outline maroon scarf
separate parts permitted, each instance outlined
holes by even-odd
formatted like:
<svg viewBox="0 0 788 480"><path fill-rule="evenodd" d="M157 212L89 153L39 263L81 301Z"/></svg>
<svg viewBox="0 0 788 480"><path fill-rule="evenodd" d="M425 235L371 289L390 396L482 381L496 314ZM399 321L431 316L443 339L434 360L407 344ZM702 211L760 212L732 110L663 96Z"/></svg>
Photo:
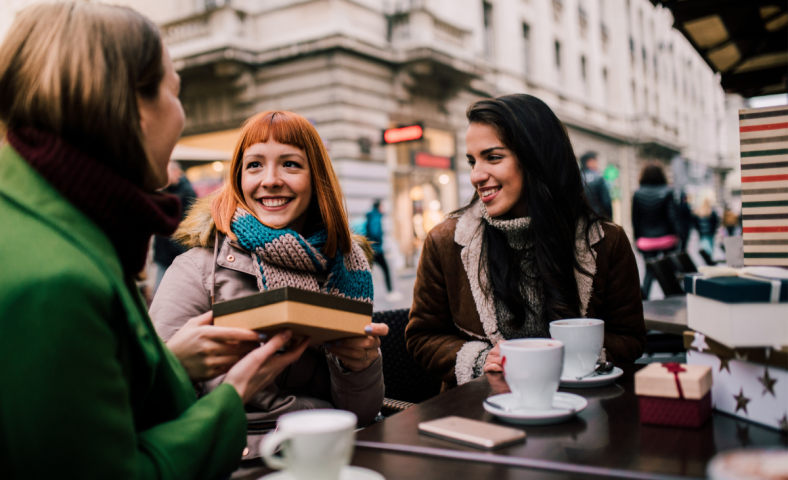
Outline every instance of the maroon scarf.
<svg viewBox="0 0 788 480"><path fill-rule="evenodd" d="M176 230L180 221L180 201L176 196L159 193L147 193L113 171L103 163L83 153L53 134L30 128L8 131L7 138L11 146L65 198L101 228L112 242L126 275L137 275L145 267L150 240L153 234L169 236Z"/></svg>

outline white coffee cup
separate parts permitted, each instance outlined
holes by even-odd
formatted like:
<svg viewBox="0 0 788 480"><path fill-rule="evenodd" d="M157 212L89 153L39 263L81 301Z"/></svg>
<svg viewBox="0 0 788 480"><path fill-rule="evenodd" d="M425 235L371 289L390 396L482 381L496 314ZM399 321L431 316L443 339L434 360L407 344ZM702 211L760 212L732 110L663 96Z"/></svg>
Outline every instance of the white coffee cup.
<svg viewBox="0 0 788 480"><path fill-rule="evenodd" d="M554 339L529 338L502 342L500 346L505 380L511 390L518 398L518 403L521 408L540 410L546 410L552 408L553 398L559 386L564 356L564 346L562 342Z"/></svg>
<svg viewBox="0 0 788 480"><path fill-rule="evenodd" d="M551 322L549 328L551 337L564 343L564 364L562 377L569 378L581 377L591 374L595 368L602 350L604 337L604 320L582 318L580 319L570 319L558 320Z"/></svg>
<svg viewBox="0 0 788 480"><path fill-rule="evenodd" d="M339 410L322 409L318 410L301 411L285 414L278 419L276 431L266 435L260 447L262 456L269 467L275 469L284 469L296 480L337 480L343 467L349 464L353 451L357 417L353 413ZM282 456L273 455L281 444Z"/></svg>

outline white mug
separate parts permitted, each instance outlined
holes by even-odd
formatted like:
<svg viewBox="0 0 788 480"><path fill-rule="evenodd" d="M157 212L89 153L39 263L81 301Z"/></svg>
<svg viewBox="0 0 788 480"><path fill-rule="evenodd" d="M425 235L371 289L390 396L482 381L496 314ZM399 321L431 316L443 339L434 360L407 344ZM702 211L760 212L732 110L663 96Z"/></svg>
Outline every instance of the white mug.
<svg viewBox="0 0 788 480"><path fill-rule="evenodd" d="M592 373L596 367L603 346L604 334L604 320L582 318L580 319L571 319L557 320L550 323L549 330L552 337L563 342L565 347L564 354L564 366L562 377L569 378L583 377Z"/></svg>
<svg viewBox="0 0 788 480"><path fill-rule="evenodd" d="M529 338L505 341L500 344L504 375L506 381L512 392L517 396L519 407L528 409L545 410L552 408L553 398L559 386L564 356L564 346L562 342L552 339Z"/></svg>
<svg viewBox="0 0 788 480"><path fill-rule="evenodd" d="M337 480L343 467L349 464L353 451L357 417L353 413L339 410L323 409L319 410L300 411L284 414L278 419L276 431L266 435L260 447L262 456L269 467L275 469L284 469L296 480ZM281 444L282 456L273 455Z"/></svg>

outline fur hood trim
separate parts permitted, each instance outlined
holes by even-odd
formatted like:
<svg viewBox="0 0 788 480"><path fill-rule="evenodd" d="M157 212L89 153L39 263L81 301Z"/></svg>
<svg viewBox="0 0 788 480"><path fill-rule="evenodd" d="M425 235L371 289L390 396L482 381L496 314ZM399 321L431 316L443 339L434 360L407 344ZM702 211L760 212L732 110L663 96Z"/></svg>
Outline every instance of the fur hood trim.
<svg viewBox="0 0 788 480"><path fill-rule="evenodd" d="M209 195L205 197L197 199L188 210L186 218L182 221L177 231L173 234L172 239L188 249L195 248L213 248L216 234L216 226L211 213L211 205L215 195ZM374 253L370 244L367 239L363 236L353 234L351 238L362 250L369 264L373 265Z"/></svg>
<svg viewBox="0 0 788 480"><path fill-rule="evenodd" d="M189 209L185 218L181 223L172 237L172 239L188 249L200 247L203 248L213 248L216 228L211 212L211 205L215 195L210 195L196 200Z"/></svg>
<svg viewBox="0 0 788 480"><path fill-rule="evenodd" d="M503 338L498 329L496 314L493 300L485 296L483 292L487 291L488 273L484 271L486 264L480 265L479 259L487 253L482 251L482 229L483 215L481 202L477 201L462 213L456 227L455 234L455 242L461 246L461 258L471 286L472 293L482 325L489 341L495 346ZM585 224L579 224L577 230L576 250L579 264L592 275L589 277L576 270L575 274L581 303L580 308L581 316L585 317L592 293L593 277L596 273L596 253L593 249L589 249L584 237ZM590 230L590 246L597 244L605 235L598 221Z"/></svg>

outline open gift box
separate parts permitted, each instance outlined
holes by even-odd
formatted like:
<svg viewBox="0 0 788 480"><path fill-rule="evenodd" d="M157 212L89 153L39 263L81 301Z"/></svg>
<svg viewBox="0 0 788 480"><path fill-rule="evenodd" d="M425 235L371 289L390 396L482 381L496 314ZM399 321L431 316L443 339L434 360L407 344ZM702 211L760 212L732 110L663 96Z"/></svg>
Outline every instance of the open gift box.
<svg viewBox="0 0 788 480"><path fill-rule="evenodd" d="M635 374L635 392L639 398L640 421L644 424L649 424L688 427L699 427L709 418L711 411L711 396L712 376L710 366L690 365L675 363L652 363Z"/></svg>

